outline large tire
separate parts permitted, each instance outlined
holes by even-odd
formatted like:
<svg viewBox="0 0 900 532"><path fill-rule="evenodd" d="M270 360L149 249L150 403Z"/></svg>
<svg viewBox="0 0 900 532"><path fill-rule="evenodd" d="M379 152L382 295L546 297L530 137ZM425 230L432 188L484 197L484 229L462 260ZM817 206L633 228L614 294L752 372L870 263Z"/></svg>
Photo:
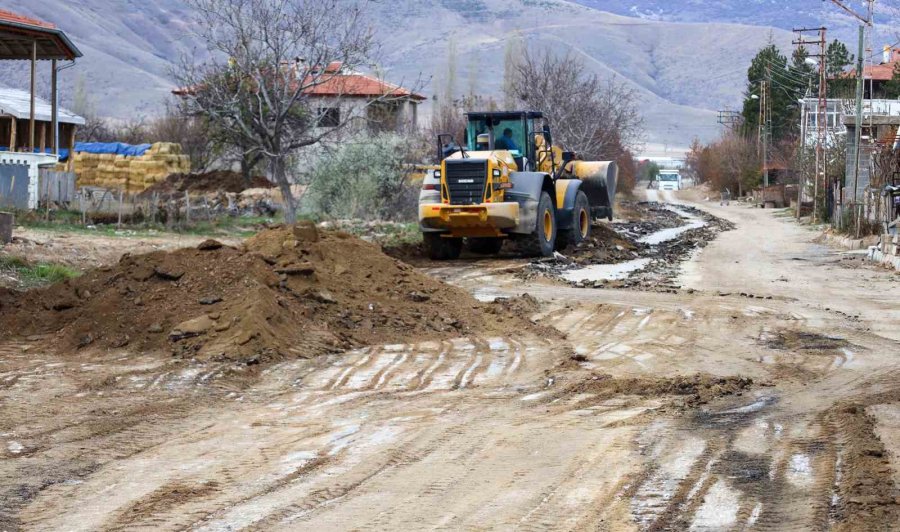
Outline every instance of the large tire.
<svg viewBox="0 0 900 532"><path fill-rule="evenodd" d="M423 234L423 239L429 258L433 260L453 260L459 257L462 250L462 238L443 238L440 233L427 232Z"/></svg>
<svg viewBox="0 0 900 532"><path fill-rule="evenodd" d="M478 238L475 237L466 239L467 248L473 253L483 255L493 255L499 253L503 245L504 239L500 238Z"/></svg>
<svg viewBox="0 0 900 532"><path fill-rule="evenodd" d="M589 201L586 194L582 191L578 191L576 197L569 229L559 230L556 243L557 249L564 249L572 245L576 245L584 241L590 236L591 226L591 211Z"/></svg>
<svg viewBox="0 0 900 532"><path fill-rule="evenodd" d="M536 221L535 227L533 232L524 238L522 247L523 251L529 255L546 257L553 256L557 234L557 229L556 212L551 197L546 191L542 191L538 205Z"/></svg>

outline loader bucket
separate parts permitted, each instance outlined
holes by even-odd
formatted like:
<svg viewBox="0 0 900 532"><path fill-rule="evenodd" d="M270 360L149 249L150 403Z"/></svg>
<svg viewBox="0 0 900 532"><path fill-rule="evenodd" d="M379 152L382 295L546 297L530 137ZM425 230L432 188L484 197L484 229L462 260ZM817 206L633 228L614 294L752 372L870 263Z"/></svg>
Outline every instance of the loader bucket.
<svg viewBox="0 0 900 532"><path fill-rule="evenodd" d="M572 173L583 182L581 189L585 192L591 205L593 215L599 217L605 216L611 221L613 217L613 207L617 184L618 170L616 162L612 161L574 161Z"/></svg>

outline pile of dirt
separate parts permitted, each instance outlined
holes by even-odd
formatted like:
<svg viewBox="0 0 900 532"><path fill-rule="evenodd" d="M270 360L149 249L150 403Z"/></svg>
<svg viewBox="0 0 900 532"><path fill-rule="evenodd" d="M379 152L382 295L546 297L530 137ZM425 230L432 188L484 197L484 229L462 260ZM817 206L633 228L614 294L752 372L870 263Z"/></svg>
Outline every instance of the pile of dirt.
<svg viewBox="0 0 900 532"><path fill-rule="evenodd" d="M262 176L253 176L249 184L245 182L242 175L237 172L226 170L217 170L204 173L172 173L166 179L156 183L143 191L138 197L144 199L156 196L167 196L179 193L190 192L194 193L217 192L227 192L236 193L252 188L273 188L275 184Z"/></svg>
<svg viewBox="0 0 900 532"><path fill-rule="evenodd" d="M48 348L58 348L62 352L91 348L125 348L146 352L168 351L177 356L208 360L235 360L251 364L283 357L309 357L368 344L457 336L471 332L499 332L531 325L526 321L495 305L479 303L467 293L421 274L406 264L384 255L377 246L341 232L319 232L312 223L266 229L237 249L209 240L194 248L124 257L114 266L88 271L81 277L39 290L0 293L0 329L4 336L34 337L44 335Z"/></svg>
<svg viewBox="0 0 900 532"><path fill-rule="evenodd" d="M583 265L614 263L632 259L638 255L639 245L635 241L624 236L608 225L602 223L592 225L589 237L577 245L571 245L560 252L575 264Z"/></svg>
<svg viewBox="0 0 900 532"><path fill-rule="evenodd" d="M753 379L733 376L721 377L698 373L693 375L664 378L645 377L625 378L616 378L608 374L592 374L566 385L561 395L571 396L581 394L592 394L590 401L595 402L621 395L631 395L643 397L653 397L674 396L680 398L685 406L698 406L720 397L741 394L753 385Z"/></svg>

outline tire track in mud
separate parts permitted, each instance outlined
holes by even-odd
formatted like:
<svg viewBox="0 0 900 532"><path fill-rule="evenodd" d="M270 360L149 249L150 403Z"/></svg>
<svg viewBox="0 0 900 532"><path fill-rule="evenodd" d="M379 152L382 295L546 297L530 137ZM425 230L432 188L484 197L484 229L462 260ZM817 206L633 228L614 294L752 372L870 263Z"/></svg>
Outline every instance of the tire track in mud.
<svg viewBox="0 0 900 532"><path fill-rule="evenodd" d="M302 381L323 392L342 393L357 391L374 391L386 393L429 392L463 389L479 386L504 384L524 368L526 350L521 342L510 338L474 338L423 346L419 344L396 346L387 346L359 351L355 360L342 364L320 368L303 376Z"/></svg>
<svg viewBox="0 0 900 532"><path fill-rule="evenodd" d="M51 509L32 508L27 505L37 496L65 499L67 493L78 488L85 478L111 464L151 450L167 442L174 435L189 432L196 427L187 418L199 405L169 403L156 412L151 405L132 405L131 409L120 404L118 417L113 419L95 418L81 421L74 425L62 425L44 436L53 441L34 450L13 478L3 478L0 484L14 490L18 497L0 496L1 506L16 508L21 525L38 529L45 528L46 521L58 518L58 513ZM57 437L76 427L81 433ZM0 461L0 468L5 469L6 461ZM1 471L0 476L7 477Z"/></svg>
<svg viewBox="0 0 900 532"><path fill-rule="evenodd" d="M668 449L690 436L703 438L704 450L692 464L689 473L683 477L659 476L660 466L651 461L642 479L625 495L632 501L639 501L641 511L634 516L642 528L650 530L713 530L736 527L758 530L804 530L827 527L835 475L836 447L826 428L814 422L810 424L804 419L795 419L780 430L801 434L772 441L770 450L761 449L759 453L749 454L738 448L736 441L742 431L757 423L771 424L770 414L762 410L755 412L697 414L691 419L673 427L671 433L664 435L661 445ZM676 456L683 457L685 453L677 452ZM669 486L664 489L654 489L658 486ZM674 479L678 487L671 487Z"/></svg>
<svg viewBox="0 0 900 532"><path fill-rule="evenodd" d="M447 447L453 448L452 441L461 440L476 446L483 445L486 436L472 439L468 423L447 428L437 433L420 433L404 443L392 447L386 452L378 454L385 459L374 461L370 458L356 464L346 471L339 471L342 463L353 444L331 458L330 467L336 468L337 478L329 479L328 469L321 471L328 484L313 489L297 501L277 509L248 527L252 530L267 530L277 526L294 527L316 518L319 513L326 511L339 501L345 504L366 491L368 486L387 477L405 474L407 469L427 459ZM438 495L457 483L445 478L441 483L433 483L422 490L419 495ZM460 452L457 460L465 461L470 452ZM383 512L386 518L391 512ZM308 479L314 484L317 479Z"/></svg>
<svg viewBox="0 0 900 532"><path fill-rule="evenodd" d="M339 403L343 411L375 394L384 394L388 399L398 393L402 396L407 391L395 392L389 391L390 383L402 373L413 373L419 384L411 387L420 388L432 382L437 372L445 379L454 379L467 387L475 384L482 385L494 381L484 376L490 369L494 379L504 380L515 375L524 366L521 343L512 339L478 340L473 342L463 341L432 345L430 349L424 350L415 345L404 348L387 349L382 353L366 354L336 372L337 376L325 381L321 395L312 398L309 408L328 404L332 398L363 394ZM388 453L393 457L376 468L365 467L368 471L360 475L360 464L353 465L350 472L340 473L338 484L315 487L314 491L289 507L267 516L253 526L263 528L289 518L307 519L338 500L342 500L353 493L361 486L383 476L385 472L418 462L439 446L441 442L437 441L424 452L411 453L406 449L417 446L414 441ZM328 477L327 471L343 463L354 444L349 442L347 447L329 457L326 469L319 467L300 478L293 479L290 486L272 486L264 495L292 489L295 483L316 482ZM421 368L410 371L407 367L416 363L415 353L428 352L431 356ZM357 379L361 389L332 389L336 384L347 384L363 372L371 373ZM227 513L229 509L244 504L251 504L260 497L253 497L240 503L223 505L217 514ZM324 382L312 373L303 376L310 382ZM387 364L377 363L376 356L386 356L390 359ZM476 364L474 352L484 353L481 362ZM278 457L262 457L260 463L270 463ZM445 433L445 439L456 437L452 430ZM479 441L472 437L466 437L465 442ZM456 362L449 360L441 361L442 354L446 359L457 358ZM466 394L452 400L465 400ZM477 444L470 449L469 455L476 450ZM319 410L318 416L328 412ZM251 464L245 464L244 469L250 468ZM374 366L382 369L373 372ZM450 391L449 387L443 387L445 391ZM462 356L452 357L461 352ZM495 361L498 365L491 369Z"/></svg>
<svg viewBox="0 0 900 532"><path fill-rule="evenodd" d="M572 504L571 499L575 494L580 494L585 485L590 485L595 477L603 477L599 473L607 467L605 460L607 453L618 450L625 451L628 445L627 441L619 441L615 439L611 442L603 441L591 445L567 464L555 481L546 486L532 497L523 514L513 523L517 528L528 531L535 531L594 528L600 521L602 516L607 510L606 505L615 495L618 480L612 479L608 485L593 486L594 492L587 496L587 500L579 500L579 506L583 504L591 509L586 516L573 514L570 510Z"/></svg>

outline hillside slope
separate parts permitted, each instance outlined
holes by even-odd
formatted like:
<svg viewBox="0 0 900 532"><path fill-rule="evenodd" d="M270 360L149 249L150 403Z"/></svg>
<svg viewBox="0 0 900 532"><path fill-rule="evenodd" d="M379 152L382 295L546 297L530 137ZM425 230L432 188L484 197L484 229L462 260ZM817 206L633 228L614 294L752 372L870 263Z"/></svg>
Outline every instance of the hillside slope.
<svg viewBox="0 0 900 532"><path fill-rule="evenodd" d="M648 141L686 146L692 136L708 139L718 134L715 109L739 106L748 59L771 37L781 46L789 48L791 33L762 27L731 24L658 21L615 15L574 3L557 0L402 0L371 4L371 19L383 43L380 62L387 78L410 85L423 78L422 91L431 95L438 81L444 79L451 47L457 49L458 92L474 90L482 94L497 94L502 83L502 60L508 40L518 35L529 45L551 47L583 55L592 69L602 75L622 78L638 88L647 121ZM202 47L191 35L187 8L179 0L157 0L151 3L132 0L35 0L23 6L18 0L0 0L0 6L60 24L86 55L75 68L64 72L63 85L70 88L79 76L86 81L101 114L116 117L131 117L154 114L172 86L170 68L185 54L202 54ZM6 77L8 84L20 85L25 81L21 74Z"/></svg>
<svg viewBox="0 0 900 532"><path fill-rule="evenodd" d="M856 43L858 22L831 2L819 0L795 0L788 2L774 2L770 0L679 0L631 0L627 3L616 0L574 0L579 4L600 10L622 15L654 20L690 22L725 22L776 27L787 30L799 27L827 27L832 38L837 38L850 43ZM896 2L879 2L876 6L875 19L876 25L875 48L898 40L896 28L900 18L900 8L892 6ZM845 3L858 12L864 13L863 1L856 0Z"/></svg>

